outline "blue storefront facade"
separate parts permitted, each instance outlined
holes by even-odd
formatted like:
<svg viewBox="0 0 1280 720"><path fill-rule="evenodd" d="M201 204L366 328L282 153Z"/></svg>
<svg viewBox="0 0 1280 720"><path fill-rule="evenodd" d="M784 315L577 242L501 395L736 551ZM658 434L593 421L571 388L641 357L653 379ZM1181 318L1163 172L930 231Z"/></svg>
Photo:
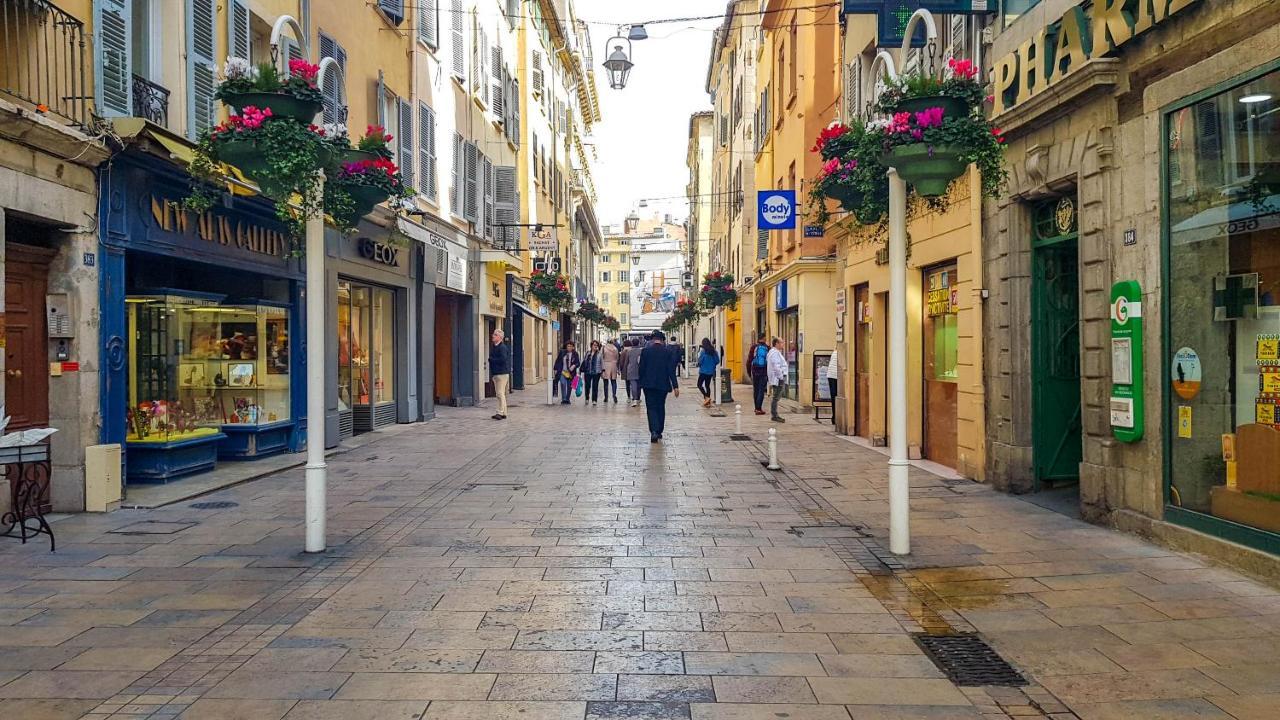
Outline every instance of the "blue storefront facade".
<svg viewBox="0 0 1280 720"><path fill-rule="evenodd" d="M271 203L258 197L227 192L208 210L198 213L183 208L192 180L181 168L161 158L131 147L100 169L99 245L101 385L101 441L123 446L126 483L162 483L209 470L221 463L243 461L303 449L305 438L305 334L301 327L304 298L303 263Z"/></svg>

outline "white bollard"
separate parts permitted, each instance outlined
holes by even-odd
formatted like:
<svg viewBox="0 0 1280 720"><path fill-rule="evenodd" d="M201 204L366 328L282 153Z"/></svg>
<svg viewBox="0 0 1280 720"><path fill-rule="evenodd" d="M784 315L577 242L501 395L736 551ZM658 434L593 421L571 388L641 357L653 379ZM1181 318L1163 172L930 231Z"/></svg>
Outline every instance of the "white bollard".
<svg viewBox="0 0 1280 720"><path fill-rule="evenodd" d="M742 435L742 411L741 404L735 404L735 434Z"/></svg>
<svg viewBox="0 0 1280 720"><path fill-rule="evenodd" d="M780 470L780 465L778 461L777 446L777 430L774 428L770 428L768 441L769 463L766 469L773 470Z"/></svg>

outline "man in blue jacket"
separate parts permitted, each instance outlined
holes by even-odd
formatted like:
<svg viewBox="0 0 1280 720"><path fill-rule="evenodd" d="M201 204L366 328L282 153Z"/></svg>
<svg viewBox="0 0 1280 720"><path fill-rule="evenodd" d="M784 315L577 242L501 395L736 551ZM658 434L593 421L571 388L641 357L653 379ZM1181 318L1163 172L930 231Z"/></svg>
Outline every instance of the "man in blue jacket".
<svg viewBox="0 0 1280 720"><path fill-rule="evenodd" d="M646 410L652 444L661 440L665 424L665 403L669 392L679 398L679 391L676 372L677 358L665 344L665 335L660 331L653 331L651 342L640 352L639 365L639 384L644 394Z"/></svg>

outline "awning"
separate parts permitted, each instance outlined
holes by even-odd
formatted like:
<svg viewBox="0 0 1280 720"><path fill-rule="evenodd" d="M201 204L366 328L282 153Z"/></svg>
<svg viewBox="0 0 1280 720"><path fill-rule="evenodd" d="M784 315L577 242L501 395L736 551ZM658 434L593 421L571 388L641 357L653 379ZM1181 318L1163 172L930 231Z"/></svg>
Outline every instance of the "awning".
<svg viewBox="0 0 1280 720"><path fill-rule="evenodd" d="M1171 239L1173 246L1224 238L1230 235L1280 228L1280 195L1271 195L1257 200L1243 199L1226 203L1206 209L1171 227Z"/></svg>
<svg viewBox="0 0 1280 720"><path fill-rule="evenodd" d="M526 305L516 301L512 301L512 306L520 312L522 312L532 317L536 318L540 317Z"/></svg>

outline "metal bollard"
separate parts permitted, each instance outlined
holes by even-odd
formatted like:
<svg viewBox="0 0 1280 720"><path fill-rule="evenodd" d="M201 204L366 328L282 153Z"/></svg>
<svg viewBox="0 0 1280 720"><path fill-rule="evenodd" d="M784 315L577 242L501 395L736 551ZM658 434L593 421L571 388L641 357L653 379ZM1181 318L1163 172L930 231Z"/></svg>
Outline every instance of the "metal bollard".
<svg viewBox="0 0 1280 720"><path fill-rule="evenodd" d="M742 434L742 411L741 404L735 404L735 434L740 435Z"/></svg>
<svg viewBox="0 0 1280 720"><path fill-rule="evenodd" d="M777 445L777 430L774 428L770 428L768 441L769 463L766 469L773 470L781 470L778 460Z"/></svg>

